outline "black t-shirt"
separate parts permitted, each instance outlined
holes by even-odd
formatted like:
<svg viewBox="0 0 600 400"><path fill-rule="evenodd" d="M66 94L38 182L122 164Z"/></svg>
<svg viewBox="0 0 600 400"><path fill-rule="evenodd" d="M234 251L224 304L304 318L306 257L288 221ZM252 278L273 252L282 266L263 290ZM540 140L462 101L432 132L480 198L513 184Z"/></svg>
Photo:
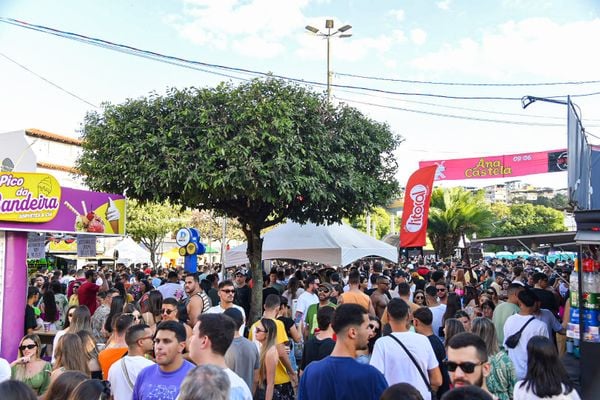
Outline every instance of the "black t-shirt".
<svg viewBox="0 0 600 400"><path fill-rule="evenodd" d="M26 305L25 316L25 324L24 326L25 330L24 332L25 336L28 332L28 329L34 329L37 327L37 323L34 310L33 307L28 304Z"/></svg>
<svg viewBox="0 0 600 400"><path fill-rule="evenodd" d="M335 346L335 341L330 338L320 340L313 336L304 344L302 359L300 367L300 370L304 370L310 362L320 360L330 355L333 350Z"/></svg>
<svg viewBox="0 0 600 400"><path fill-rule="evenodd" d="M234 303L242 307L246 314L246 318L249 318L251 305L251 290L248 285L244 286L236 289Z"/></svg>
<svg viewBox="0 0 600 400"><path fill-rule="evenodd" d="M270 286L263 289L263 306L265 302L268 295L273 294L280 296L280 295L279 291L275 288L271 286Z"/></svg>
<svg viewBox="0 0 600 400"><path fill-rule="evenodd" d="M446 353L444 345L440 339L436 335L432 335L427 337L428 338L434 351L437 361L438 361L443 380L442 383L437 392L437 398L439 399L446 392L450 389L450 379L449 374L445 365L443 362L446 357Z"/></svg>
<svg viewBox="0 0 600 400"><path fill-rule="evenodd" d="M286 332L286 333L288 336L289 340L293 340L292 339L290 332L291 327L294 325L294 321L293 319L288 317L281 316L277 318L277 319L283 322Z"/></svg>
<svg viewBox="0 0 600 400"><path fill-rule="evenodd" d="M537 288L532 288L533 292L537 295L541 303L540 308L547 309L551 311L554 315L558 315L558 303L556 298L554 294L548 290Z"/></svg>

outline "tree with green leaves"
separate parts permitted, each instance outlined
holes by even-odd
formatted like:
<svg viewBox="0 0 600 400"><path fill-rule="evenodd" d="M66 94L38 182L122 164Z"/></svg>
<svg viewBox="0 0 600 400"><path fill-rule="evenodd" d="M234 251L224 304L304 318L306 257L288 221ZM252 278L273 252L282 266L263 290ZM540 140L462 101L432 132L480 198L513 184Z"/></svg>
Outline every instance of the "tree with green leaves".
<svg viewBox="0 0 600 400"><path fill-rule="evenodd" d="M190 219L190 213L186 211L181 211L180 207L174 206L167 201L161 203L151 202L140 203L134 199L129 199L127 206L127 233L131 238L137 242L141 242L150 251L151 261L155 268L160 262L160 257L158 251L164 241L165 237L179 228L186 225L186 221Z"/></svg>
<svg viewBox="0 0 600 400"><path fill-rule="evenodd" d="M390 233L391 225L391 220L392 216L382 207L374 207L370 212L370 217L373 225L374 222L376 232L374 237L380 240L385 236ZM349 224L354 228L366 233L367 232L366 219L366 213L359 216L349 220Z"/></svg>
<svg viewBox="0 0 600 400"><path fill-rule="evenodd" d="M561 232L566 230L563 213L553 208L525 203L526 204L499 205L493 205L492 208L497 218L493 225L494 227L493 236L507 236L522 235L544 233Z"/></svg>
<svg viewBox="0 0 600 400"><path fill-rule="evenodd" d="M239 222L246 238L254 283L250 321L256 320L262 312L263 272L261 266L262 243L261 230L289 219L298 222L332 223L361 214L371 207L384 204L397 193L398 185L395 179L397 164L393 153L401 141L399 136L392 133L388 125L371 120L355 109L344 105L333 106L324 97L297 85L274 79L265 79L239 84L223 83L214 88L168 89L165 95L154 94L118 105L104 104L102 112L91 112L86 115L83 128L83 150L77 166L86 175L85 181L92 189L122 192L125 188L129 197L144 201L169 200L185 207L217 211Z"/></svg>
<svg viewBox="0 0 600 400"><path fill-rule="evenodd" d="M449 189L435 188L432 193L429 212L427 233L438 256L443 258L452 256L461 239L465 242L475 232L479 235L485 235L491 228L491 224L494 218L489 206L485 201L483 191L472 192L459 187Z"/></svg>

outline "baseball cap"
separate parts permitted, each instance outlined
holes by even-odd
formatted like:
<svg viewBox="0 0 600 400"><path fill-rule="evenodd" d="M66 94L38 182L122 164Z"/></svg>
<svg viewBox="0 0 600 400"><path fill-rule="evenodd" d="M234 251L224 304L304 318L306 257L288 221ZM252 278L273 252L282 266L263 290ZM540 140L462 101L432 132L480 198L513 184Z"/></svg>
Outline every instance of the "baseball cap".
<svg viewBox="0 0 600 400"><path fill-rule="evenodd" d="M409 275L405 271L399 270L395 272L394 276L397 277L402 277L407 278Z"/></svg>
<svg viewBox="0 0 600 400"><path fill-rule="evenodd" d="M327 289L330 293L331 292L335 289L333 287L330 283L326 282L322 282L324 283L319 284L319 287L323 287Z"/></svg>

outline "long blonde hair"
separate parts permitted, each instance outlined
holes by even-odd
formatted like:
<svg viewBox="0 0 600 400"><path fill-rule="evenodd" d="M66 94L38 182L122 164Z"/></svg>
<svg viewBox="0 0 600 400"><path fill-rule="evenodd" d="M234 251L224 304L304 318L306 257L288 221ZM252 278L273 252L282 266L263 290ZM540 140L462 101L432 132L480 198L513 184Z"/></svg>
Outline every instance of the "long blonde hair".
<svg viewBox="0 0 600 400"><path fill-rule="evenodd" d="M277 329L276 322L268 318L264 318L260 321L266 331L266 340L262 345L260 351L260 364L258 376L258 381L260 386L263 386L266 380L266 355L270 348L276 345Z"/></svg>
<svg viewBox="0 0 600 400"><path fill-rule="evenodd" d="M34 342L36 346L36 355L38 360L42 359L41 358L41 340L37 334L26 334L21 340L19 344L19 348L24 341L28 339ZM15 365L15 379L19 380L23 380L26 376L26 365L19 363ZM18 348L18 357L23 357L23 352Z"/></svg>
<svg viewBox="0 0 600 400"><path fill-rule="evenodd" d="M81 339L77 334L67 333L60 338L56 347L55 358L56 360L54 368L55 370L61 368L68 370L81 371L90 377L90 372L88 366L89 359L85 350Z"/></svg>

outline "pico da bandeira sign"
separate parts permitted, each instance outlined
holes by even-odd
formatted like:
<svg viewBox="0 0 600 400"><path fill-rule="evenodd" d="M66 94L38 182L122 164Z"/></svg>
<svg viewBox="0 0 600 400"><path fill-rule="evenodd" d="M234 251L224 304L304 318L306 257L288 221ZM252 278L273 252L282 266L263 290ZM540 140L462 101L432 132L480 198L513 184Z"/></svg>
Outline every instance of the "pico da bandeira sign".
<svg viewBox="0 0 600 400"><path fill-rule="evenodd" d="M57 214L60 206L61 188L57 180L51 175L40 173L15 173L0 172L0 221L26 222L35 223L51 221Z"/></svg>

